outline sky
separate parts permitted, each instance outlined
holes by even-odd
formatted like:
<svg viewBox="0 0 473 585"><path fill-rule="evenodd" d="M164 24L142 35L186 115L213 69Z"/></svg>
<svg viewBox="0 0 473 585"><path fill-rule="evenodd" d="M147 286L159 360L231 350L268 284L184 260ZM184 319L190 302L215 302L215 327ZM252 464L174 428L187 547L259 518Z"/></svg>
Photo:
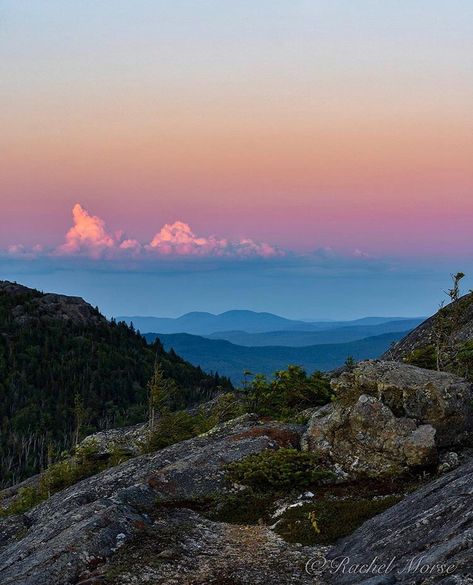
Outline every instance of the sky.
<svg viewBox="0 0 473 585"><path fill-rule="evenodd" d="M473 4L468 0L232 0L80 0L0 0L0 276L44 289L84 296L108 315L129 314L175 316L191 310L221 311L234 308L266 310L297 318L354 318L366 315L426 315L437 308L452 272L462 270L473 275Z"/></svg>

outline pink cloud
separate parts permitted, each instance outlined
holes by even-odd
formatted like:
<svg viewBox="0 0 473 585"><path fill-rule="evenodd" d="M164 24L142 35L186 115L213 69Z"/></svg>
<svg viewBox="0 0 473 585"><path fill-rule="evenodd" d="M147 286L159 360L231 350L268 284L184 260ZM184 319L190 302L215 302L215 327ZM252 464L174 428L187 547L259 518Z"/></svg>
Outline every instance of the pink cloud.
<svg viewBox="0 0 473 585"><path fill-rule="evenodd" d="M203 237L196 236L189 225L181 221L177 221L172 224L165 224L146 248L151 251L164 255L187 256L241 256L246 257L253 256L268 257L282 255L281 251L266 243L257 243L250 239L244 239L237 241L232 241L214 236Z"/></svg>
<svg viewBox="0 0 473 585"><path fill-rule="evenodd" d="M117 243L116 237L106 231L105 223L101 218L89 214L81 205L77 203L72 210L73 220L73 225L66 234L64 243L56 249L57 255L75 255L84 254L94 258L102 257L107 250L112 250L117 247Z"/></svg>
<svg viewBox="0 0 473 585"><path fill-rule="evenodd" d="M164 225L148 244L141 244L138 240L126 237L122 231L114 233L108 231L104 220L97 216L92 215L77 202L72 211L73 225L66 234L64 242L51 253L57 256L86 256L93 259L133 256L151 257L155 256L182 257L260 257L267 258L284 255L281 250L264 242L257 242L248 238L234 241L212 235L208 236L197 236L186 222L179 221Z"/></svg>
<svg viewBox="0 0 473 585"><path fill-rule="evenodd" d="M127 250L132 252L136 254L140 252L142 248L142 245L135 239L125 239L120 243L119 248L122 250Z"/></svg>
<svg viewBox="0 0 473 585"><path fill-rule="evenodd" d="M31 247L27 247L22 244L12 244L7 247L7 254L13 256L28 257L32 258L42 253L44 250L43 245L37 244Z"/></svg>
<svg viewBox="0 0 473 585"><path fill-rule="evenodd" d="M373 256L372 256L366 252L357 248L357 249L354 250L352 255L356 258L367 259L373 259Z"/></svg>

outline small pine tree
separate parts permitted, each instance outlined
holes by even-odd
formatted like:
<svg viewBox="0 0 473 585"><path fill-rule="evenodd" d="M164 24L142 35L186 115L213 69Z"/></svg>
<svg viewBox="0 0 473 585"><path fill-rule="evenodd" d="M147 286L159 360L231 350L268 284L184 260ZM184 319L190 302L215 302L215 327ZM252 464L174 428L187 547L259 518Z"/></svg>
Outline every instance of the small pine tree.
<svg viewBox="0 0 473 585"><path fill-rule="evenodd" d="M456 301L460 298L461 294L460 287L460 282L465 276L464 272L460 272L451 275L453 285L451 289L449 289L448 294L452 302Z"/></svg>
<svg viewBox="0 0 473 585"><path fill-rule="evenodd" d="M77 392L74 397L74 438L73 443L76 447L79 444L80 434L85 421L86 415L86 410L84 406L83 400L81 395Z"/></svg>
<svg viewBox="0 0 473 585"><path fill-rule="evenodd" d="M156 362L153 374L148 384L149 426L151 432L155 430L157 419L160 412L162 412L169 402L175 387L173 380L165 377L164 372L160 364Z"/></svg>
<svg viewBox="0 0 473 585"><path fill-rule="evenodd" d="M455 304L447 308L444 307L444 303L442 302L435 321L433 331L436 356L436 364L438 372L444 370L451 359L454 352L454 334L458 327L461 316L461 307ZM446 293L450 298L451 302L455 303L461 298L460 282L466 276L462 271L451 275L452 283L452 287Z"/></svg>
<svg viewBox="0 0 473 585"><path fill-rule="evenodd" d="M356 362L353 356L349 355L346 359L344 364L345 368L349 371L353 371L354 370L356 366Z"/></svg>

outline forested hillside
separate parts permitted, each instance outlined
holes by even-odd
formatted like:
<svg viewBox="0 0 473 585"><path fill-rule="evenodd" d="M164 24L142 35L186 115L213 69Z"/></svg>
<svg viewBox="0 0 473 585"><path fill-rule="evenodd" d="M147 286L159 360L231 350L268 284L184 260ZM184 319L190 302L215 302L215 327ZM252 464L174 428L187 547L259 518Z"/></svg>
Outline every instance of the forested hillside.
<svg viewBox="0 0 473 585"><path fill-rule="evenodd" d="M227 379L204 374L202 370L189 364L172 352L165 352L159 341L149 345L144 338L124 323L109 322L96 310L79 298L42 293L14 284L0 281L0 486L12 483L38 471L50 457L71 446L75 434L84 435L96 430L138 422L146 418L147 398L146 386L157 357L166 375L176 381L175 407L182 407L211 397L222 387L227 388L231 386Z"/></svg>
<svg viewBox="0 0 473 585"><path fill-rule="evenodd" d="M375 358L406 334L402 332L392 332L347 343L324 344L299 347L275 346L253 347L240 346L227 341L186 334L146 334L145 337L151 342L158 337L166 349L173 349L192 363L198 364L207 371L217 371L229 377L236 386L243 381L245 371L264 374L270 377L276 370L283 370L293 363L299 365L309 372L316 370L327 371L340 367L350 355L355 360Z"/></svg>

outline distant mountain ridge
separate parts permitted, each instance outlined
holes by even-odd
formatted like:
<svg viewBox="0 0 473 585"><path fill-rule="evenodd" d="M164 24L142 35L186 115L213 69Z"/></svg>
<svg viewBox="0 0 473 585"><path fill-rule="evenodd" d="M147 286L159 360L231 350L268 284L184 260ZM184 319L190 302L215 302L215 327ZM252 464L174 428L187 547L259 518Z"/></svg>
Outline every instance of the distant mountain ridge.
<svg viewBox="0 0 473 585"><path fill-rule="evenodd" d="M213 339L223 339L239 345L251 347L274 346L302 347L312 345L340 343L345 343L388 333L401 332L417 327L422 319L406 319L398 321L389 321L381 324L334 327L330 329L321 331L274 331L262 333L248 333L244 331L237 331L217 332L205 337Z"/></svg>
<svg viewBox="0 0 473 585"><path fill-rule="evenodd" d="M149 343L158 337L166 350L173 349L191 363L198 364L207 372L217 371L222 375L229 376L234 384L241 384L245 370L270 376L277 370L284 369L290 364L302 365L309 372L316 370L331 370L342 365L349 355L358 360L376 358L385 351L394 343L406 335L405 331L385 334L348 343L326 344L301 347L268 346L262 347L248 347L237 345L225 340L213 339L184 333L178 334L144 334Z"/></svg>
<svg viewBox="0 0 473 585"><path fill-rule="evenodd" d="M357 326L373 326L392 321L398 321L409 320L409 318L397 317L367 317L351 321L306 321L289 319L267 312L257 312L246 310L233 310L218 314L202 312L191 312L176 318L169 318L138 316L119 316L116 320L134 324L135 328L144 333L188 333L198 335L211 335L218 332L241 331L248 333L265 333L271 331L325 331L340 327ZM404 330L411 329L408 325ZM416 319L419 324L421 319Z"/></svg>

